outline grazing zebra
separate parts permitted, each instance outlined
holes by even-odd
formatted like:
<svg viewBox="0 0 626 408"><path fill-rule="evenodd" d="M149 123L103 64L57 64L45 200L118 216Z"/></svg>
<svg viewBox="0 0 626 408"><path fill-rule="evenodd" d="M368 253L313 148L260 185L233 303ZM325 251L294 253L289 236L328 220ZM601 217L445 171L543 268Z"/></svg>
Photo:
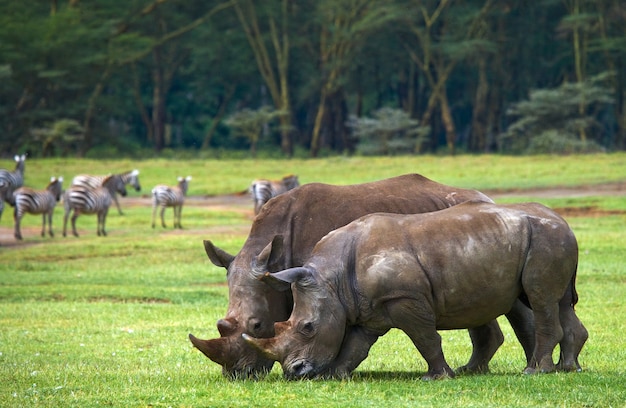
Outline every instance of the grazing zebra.
<svg viewBox="0 0 626 408"><path fill-rule="evenodd" d="M70 212L74 212L71 219L72 225L73 235L78 237L75 224L77 217L81 214L97 214L97 232L98 236L106 236L105 223L108 210L115 192L119 192L122 196L126 195L125 185L119 175L106 176L101 185L103 186L93 189L81 186L73 186L67 189L63 197L65 210L63 232L63 236L66 237L66 231L67 223Z"/></svg>
<svg viewBox="0 0 626 408"><path fill-rule="evenodd" d="M254 202L254 209L255 215L259 213L262 206L273 197L286 192L299 186L298 176L294 175L288 175L279 180L274 181L265 179L258 179L253 181L249 189L251 195Z"/></svg>
<svg viewBox="0 0 626 408"><path fill-rule="evenodd" d="M13 193L15 205L14 216L15 228L14 233L15 239L22 240L22 236L20 226L21 220L26 213L33 214L42 214L42 225L41 236L45 238L46 219L48 224L48 232L50 237L54 236L52 228L52 220L54 209L62 194L62 187L63 177L58 178L52 177L46 189L42 190L36 190L26 187L22 187L18 189Z"/></svg>
<svg viewBox="0 0 626 408"><path fill-rule="evenodd" d="M72 180L72 186L79 186L91 188L93 189L101 186L103 181L108 176L79 175ZM125 185L130 185L137 191L141 190L140 182L138 176L140 172L137 169L124 173L117 174ZM123 215L120 205L117 198L116 192L113 191L112 198L115 203L120 215Z"/></svg>
<svg viewBox="0 0 626 408"><path fill-rule="evenodd" d="M190 176L185 177L187 178L178 177L178 185L172 187L164 185L157 185L152 189L153 203L152 228L155 228L155 220L157 207L161 207L160 217L163 229L166 225L164 219L164 214L166 207L173 207L174 215L174 228L178 228L182 229L181 220L182 207L184 202L184 196L186 195L188 188L188 182L193 178Z"/></svg>
<svg viewBox="0 0 626 408"><path fill-rule="evenodd" d="M0 219L4 208L4 201L8 202L10 205L14 206L13 192L18 188L22 187L24 178L25 163L26 155L15 155L14 159L16 163L15 171L11 172L5 169L0 169Z"/></svg>

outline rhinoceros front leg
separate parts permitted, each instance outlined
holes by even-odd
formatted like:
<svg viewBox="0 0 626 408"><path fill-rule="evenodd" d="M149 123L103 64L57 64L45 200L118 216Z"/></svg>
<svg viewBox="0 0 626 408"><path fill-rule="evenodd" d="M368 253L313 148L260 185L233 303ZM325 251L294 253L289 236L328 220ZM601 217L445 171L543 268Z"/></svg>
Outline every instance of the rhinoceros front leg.
<svg viewBox="0 0 626 408"><path fill-rule="evenodd" d="M424 380L431 380L455 376L454 372L445 360L441 343L441 338L436 329L435 314L428 306L428 300L421 301L414 299L404 299L386 303L386 308L389 316L393 322L393 327L397 327L406 333L427 363L428 365L428 372L421 378Z"/></svg>
<svg viewBox="0 0 626 408"><path fill-rule="evenodd" d="M527 365L529 364L532 358L535 345L535 333L534 316L532 310L521 301L518 298L510 311L505 315L513 329L518 339L524 350L526 358Z"/></svg>
<svg viewBox="0 0 626 408"><path fill-rule="evenodd" d="M328 370L320 375L320 377L327 378L349 378L351 374L368 355L370 348L377 340L381 334L374 333L359 326L351 326L346 330L346 334L339 353L337 357Z"/></svg>

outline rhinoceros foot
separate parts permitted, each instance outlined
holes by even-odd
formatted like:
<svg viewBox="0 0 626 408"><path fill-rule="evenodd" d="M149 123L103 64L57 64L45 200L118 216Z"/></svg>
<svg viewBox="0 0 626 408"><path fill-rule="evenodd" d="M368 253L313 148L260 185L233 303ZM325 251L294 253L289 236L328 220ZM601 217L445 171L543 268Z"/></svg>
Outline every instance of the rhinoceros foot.
<svg viewBox="0 0 626 408"><path fill-rule="evenodd" d="M485 374L490 372L489 367L488 365L470 366L469 364L457 368L455 371L456 374L468 375L479 374Z"/></svg>
<svg viewBox="0 0 626 408"><path fill-rule="evenodd" d="M455 374L451 369L447 368L442 371L438 372L434 372L430 371L423 376L422 375L422 380L427 381L446 379L455 377Z"/></svg>

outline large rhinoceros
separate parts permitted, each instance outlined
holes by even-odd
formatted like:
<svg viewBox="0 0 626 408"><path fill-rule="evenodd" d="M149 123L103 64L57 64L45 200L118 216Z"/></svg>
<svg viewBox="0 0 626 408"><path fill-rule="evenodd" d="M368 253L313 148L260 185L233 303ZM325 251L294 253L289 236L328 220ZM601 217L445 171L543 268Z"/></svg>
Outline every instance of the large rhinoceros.
<svg viewBox="0 0 626 408"><path fill-rule="evenodd" d="M243 338L268 357L280 362L287 378L315 377L347 359L363 359L376 339L392 328L399 328L407 334L428 364L426 379L455 375L444 359L438 330L470 328L486 324L509 310L520 299L532 306L535 328L535 347L525 373L555 371L552 353L557 344L561 342L562 360L559 364L563 370L581 370L577 358L588 333L573 311L578 299L575 287L578 253L576 238L566 222L554 212L538 203L499 206L491 203L470 202L437 212L413 215L381 214L368 215L330 233L318 243L304 266L260 275L260 279L279 289L292 289L295 305L289 321L276 323L276 337L257 340L244 333ZM259 257L259 264L270 256L273 250L269 244ZM351 328L350 347L346 347L344 335Z"/></svg>
<svg viewBox="0 0 626 408"><path fill-rule="evenodd" d="M223 375L234 378L256 376L270 370L274 362L260 354L242 340L241 334L246 333L255 337L270 337L274 335L274 322L287 320L294 305L290 292L278 292L254 278L255 259L275 236L282 235L284 242L284 251L278 256L270 258L266 271L274 272L291 267L302 266L316 244L324 235L364 215L376 212L407 214L431 212L447 208L469 200L493 201L481 192L443 185L417 174L409 174L364 184L337 186L318 183L307 184L270 200L254 220L249 236L236 257L214 246L209 240L204 242L207 255L215 265L227 268L229 300L227 315L216 323L221 338L202 340L190 335L191 342L210 359L223 366ZM488 363L504 339L496 320L486 325L469 330L475 350L463 370L480 372L488 370ZM526 358L530 359L534 343L532 324L532 313L520 303L507 317L511 323L526 353ZM351 371L354 367L338 368L338 373Z"/></svg>

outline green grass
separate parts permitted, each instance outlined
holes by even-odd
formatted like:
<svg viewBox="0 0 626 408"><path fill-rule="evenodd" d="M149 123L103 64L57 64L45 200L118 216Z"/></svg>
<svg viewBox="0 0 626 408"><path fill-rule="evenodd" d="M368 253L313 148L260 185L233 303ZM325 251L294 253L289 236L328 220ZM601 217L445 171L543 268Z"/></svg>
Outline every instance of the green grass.
<svg viewBox="0 0 626 408"><path fill-rule="evenodd" d="M108 238L95 236L95 216L82 216L77 220L81 238L61 238L62 208L55 213L55 239L39 237L40 217L28 215L24 218L24 244L3 241L0 253L0 407L181 406L369 406L373 407L436 406L491 407L620 407L626 400L626 350L623 342L626 288L626 197L551 198L524 197L501 202L536 200L555 208L572 207L604 209L605 214L566 218L577 235L580 248L577 313L591 334L580 358L584 372L523 376L524 354L505 318L499 320L507 339L492 361L490 374L430 382L419 380L427 367L405 334L394 329L375 344L367 358L348 381L284 381L278 364L267 378L260 381L228 381L222 377L220 368L191 347L186 335L190 332L207 339L218 336L215 323L226 312L228 292L223 269L213 266L204 254L202 239L210 239L234 254L244 244L252 207L211 209L197 204L183 208L183 232L150 228L151 208L121 204L127 215L119 216L113 208L107 220ZM176 175L193 175L191 195L213 195L241 191L257 176L277 178L286 173L299 173L301 182L319 181L340 184L368 181L413 171L450 184L483 189L511 189L624 181L626 177L626 155L622 154L557 157L510 157L488 156L371 158L337 158L316 160L246 161L130 161L34 160L27 161L27 183L42 187L51 175L71 176L92 169L94 173L140 168L144 196L155 183L174 181ZM446 357L452 366L464 365L472 350L466 331L442 332ZM12 210L8 206L0 223L0 234L12 234ZM11 161L2 161L0 167L12 167ZM166 218L171 227L171 209Z"/></svg>

